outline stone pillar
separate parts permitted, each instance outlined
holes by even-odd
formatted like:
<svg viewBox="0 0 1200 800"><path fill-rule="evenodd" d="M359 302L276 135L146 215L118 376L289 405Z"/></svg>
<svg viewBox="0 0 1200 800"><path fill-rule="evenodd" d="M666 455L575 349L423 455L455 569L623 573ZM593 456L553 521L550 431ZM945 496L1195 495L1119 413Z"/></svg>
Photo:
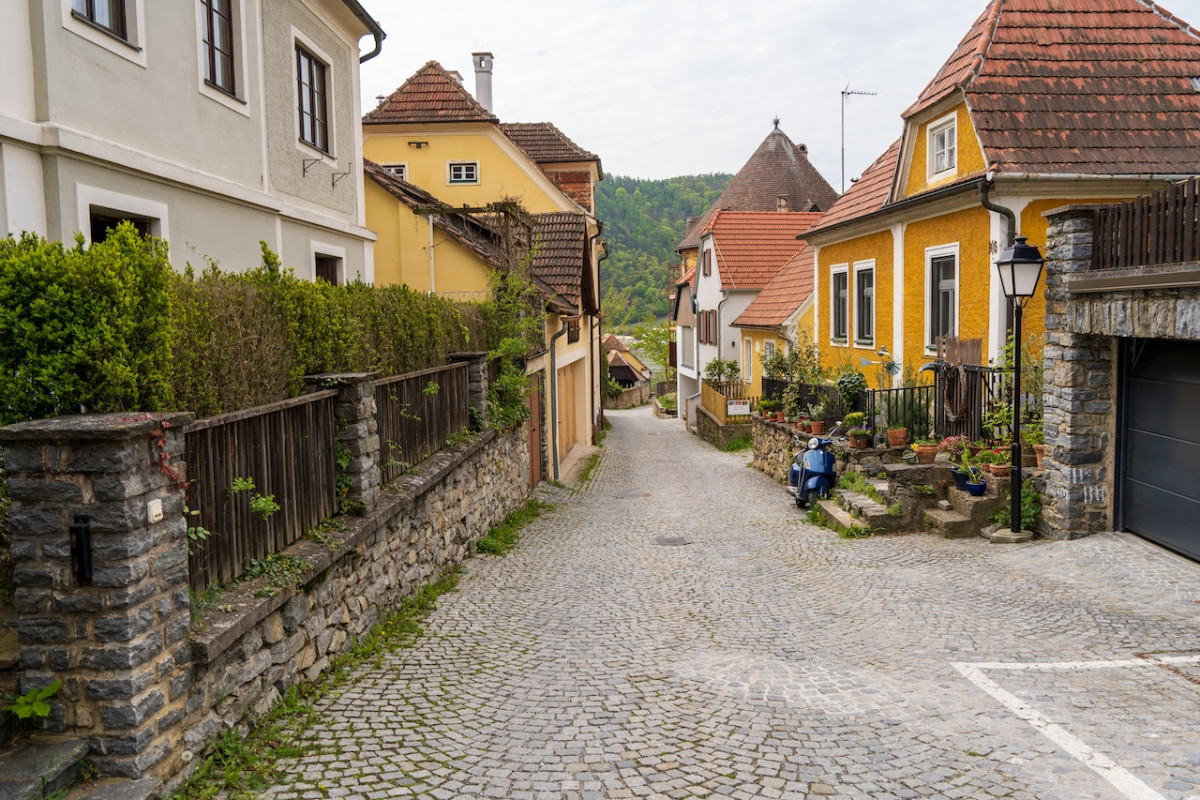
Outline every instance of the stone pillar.
<svg viewBox="0 0 1200 800"><path fill-rule="evenodd" d="M184 717L190 664L186 639L189 624L188 549L183 504L183 426L192 415L131 413L65 417L21 423L0 429L12 503L8 521L13 541L15 600L21 655L21 692L62 680L46 729L87 739L92 761L102 773L139 778L156 767L173 748L174 728Z"/></svg>
<svg viewBox="0 0 1200 800"><path fill-rule="evenodd" d="M374 383L379 373L337 373L305 376L305 388L307 392L335 389L339 392L335 407L338 445L350 454L350 460L345 472L349 480L349 488L345 499L350 502L350 510L361 502L361 510L366 511L375 508L380 498L381 484L380 446Z"/></svg>
<svg viewBox="0 0 1200 800"><path fill-rule="evenodd" d="M480 429L486 429L489 425L488 403L487 399L489 387L489 366L486 352L467 352L450 355L450 360L459 363L467 362L469 374L469 404L478 410Z"/></svg>
<svg viewBox="0 0 1200 800"><path fill-rule="evenodd" d="M1066 284L1068 277L1091 269L1094 211L1089 207L1070 207L1048 214L1046 279L1044 411L1046 490L1042 519L1042 534L1052 538L1069 539L1112 528L1113 431L1112 424L1116 385L1116 344L1113 338L1073 332L1089 329L1072 315L1086 312L1085 304L1071 303Z"/></svg>

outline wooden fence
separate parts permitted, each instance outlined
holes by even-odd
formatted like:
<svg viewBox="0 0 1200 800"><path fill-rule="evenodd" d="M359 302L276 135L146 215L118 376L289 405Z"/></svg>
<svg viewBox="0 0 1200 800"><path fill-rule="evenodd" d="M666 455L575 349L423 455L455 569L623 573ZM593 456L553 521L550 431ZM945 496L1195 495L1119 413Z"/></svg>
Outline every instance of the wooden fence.
<svg viewBox="0 0 1200 800"><path fill-rule="evenodd" d="M1113 269L1200 261L1200 177L1171 185L1151 195L1097 208L1093 232L1092 269Z"/></svg>
<svg viewBox="0 0 1200 800"><path fill-rule="evenodd" d="M454 364L376 381L375 391L380 442L381 478L384 482L392 481L432 454L442 449L450 436L466 430L469 424L468 407L469 389L467 364Z"/></svg>
<svg viewBox="0 0 1200 800"><path fill-rule="evenodd" d="M707 381L702 381L701 404L721 425L746 423L750 423L749 409L757 405L758 398L745 393L745 384L738 382L725 383L715 386ZM728 409L730 400L742 400L750 402L746 414L729 414Z"/></svg>
<svg viewBox="0 0 1200 800"><path fill-rule="evenodd" d="M336 513L336 486L334 405L337 391L327 390L280 402L196 421L184 428L188 477L187 502L190 510L200 513L188 515L188 527L199 526L210 532L208 540L191 544L189 558L190 584L197 593L215 582L227 582L239 576L245 563L279 551L301 538L307 530ZM249 511L254 495L272 496L280 509L267 517ZM234 479L252 479L255 489L234 492Z"/></svg>

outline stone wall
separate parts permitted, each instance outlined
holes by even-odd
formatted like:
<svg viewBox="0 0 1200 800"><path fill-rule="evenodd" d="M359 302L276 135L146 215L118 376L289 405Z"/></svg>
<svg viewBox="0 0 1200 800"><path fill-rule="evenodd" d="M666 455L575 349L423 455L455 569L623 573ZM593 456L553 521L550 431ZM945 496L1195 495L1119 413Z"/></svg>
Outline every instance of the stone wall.
<svg viewBox="0 0 1200 800"><path fill-rule="evenodd" d="M1113 528L1115 498L1119 343L1122 338L1200 339L1200 288L1147 289L1073 294L1067 289L1070 278L1091 272L1094 211L1088 207L1070 207L1048 213L1046 281L1044 414L1046 491L1041 533L1054 538L1073 538Z"/></svg>
<svg viewBox="0 0 1200 800"><path fill-rule="evenodd" d="M650 402L650 384L647 382L625 389L616 397L604 396L604 407L608 409L621 410L639 406Z"/></svg>
<svg viewBox="0 0 1200 800"><path fill-rule="evenodd" d="M185 452L181 429L191 415L113 414L35 421L0 429L13 504L9 521L13 539L22 692L63 680L45 729L89 742L91 760L102 774L132 777L155 776L174 787L221 731L247 726L298 680L314 677L381 617L446 568L468 559L475 541L529 497L528 430L481 433L468 445L438 453L395 484L381 489L370 380L362 376L325 376L343 391L338 405L357 463L352 492L363 500L364 516L343 518L346 527L323 542L302 540L285 551L308 564L297 586L272 588L261 579L225 588L217 604L194 623L188 588L188 537L183 502Z"/></svg>
<svg viewBox="0 0 1200 800"><path fill-rule="evenodd" d="M697 433L702 439L717 447L724 447L737 438L752 434L753 429L750 423L723 424L698 403L696 407Z"/></svg>
<svg viewBox="0 0 1200 800"><path fill-rule="evenodd" d="M792 439L795 432L793 424L768 421L756 416L752 419L754 454L752 463L753 467L781 483L787 483L789 469L797 446Z"/></svg>

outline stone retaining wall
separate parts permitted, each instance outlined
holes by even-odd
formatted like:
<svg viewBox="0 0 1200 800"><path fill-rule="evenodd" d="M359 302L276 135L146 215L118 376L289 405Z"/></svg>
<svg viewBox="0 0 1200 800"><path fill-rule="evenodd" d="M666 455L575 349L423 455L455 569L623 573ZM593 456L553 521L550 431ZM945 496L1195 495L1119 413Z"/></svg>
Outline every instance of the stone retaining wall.
<svg viewBox="0 0 1200 800"><path fill-rule="evenodd" d="M616 410L623 410L646 404L651 400L650 385L648 382L624 389L617 397L604 396L604 408Z"/></svg>

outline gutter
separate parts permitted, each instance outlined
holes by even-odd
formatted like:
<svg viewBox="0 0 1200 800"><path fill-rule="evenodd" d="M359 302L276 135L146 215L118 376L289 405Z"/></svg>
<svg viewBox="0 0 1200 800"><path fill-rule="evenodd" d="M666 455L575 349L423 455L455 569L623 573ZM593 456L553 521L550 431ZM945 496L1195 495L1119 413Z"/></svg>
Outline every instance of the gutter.
<svg viewBox="0 0 1200 800"><path fill-rule="evenodd" d="M555 342L568 332L568 324L564 318L561 329L551 337L550 348L550 367L551 389L550 395L552 452L551 452L554 480L558 482L560 464L557 449L558 435L557 426L558 422L557 405L558 405L556 355Z"/></svg>
<svg viewBox="0 0 1200 800"><path fill-rule="evenodd" d="M870 213L814 231L810 230L796 236L795 239L813 242L808 238L813 236L820 237L827 233L845 228L879 216L884 218L893 211L901 211L911 207L971 192L976 191L980 184L987 180L986 176L980 176L961 183L954 184L892 203Z"/></svg>
<svg viewBox="0 0 1200 800"><path fill-rule="evenodd" d="M980 203L986 210L1003 215L1007 221L1006 242L1006 247L1013 247L1017 225L1015 214L1012 210L994 203L989 199L989 193L994 183L995 172L989 171L985 177L984 181L979 184Z"/></svg>
<svg viewBox="0 0 1200 800"><path fill-rule="evenodd" d="M373 36L375 41L375 46L372 51L360 57L359 62L361 64L379 55L382 49L382 43L386 36L379 24L363 7L357 0L342 0L348 9L365 25Z"/></svg>
<svg viewBox="0 0 1200 800"><path fill-rule="evenodd" d="M595 352L594 356L597 372L601 373L604 368L601 364L601 343L602 337L601 314L597 313L594 318L595 338ZM601 309L601 275L600 264L608 258L607 246L601 241L602 254L596 261L596 284L597 296L596 301L598 313ZM598 230L596 234L590 237L590 244L593 248L597 239L602 235L604 228L603 223L597 219ZM599 412L599 422L602 428L605 419L603 406L601 402ZM594 395L590 399L594 409L595 398L594 394L596 390L593 382L589 380L589 386ZM597 445L599 433L593 424L593 445ZM604 383L604 375L599 373L601 388Z"/></svg>

